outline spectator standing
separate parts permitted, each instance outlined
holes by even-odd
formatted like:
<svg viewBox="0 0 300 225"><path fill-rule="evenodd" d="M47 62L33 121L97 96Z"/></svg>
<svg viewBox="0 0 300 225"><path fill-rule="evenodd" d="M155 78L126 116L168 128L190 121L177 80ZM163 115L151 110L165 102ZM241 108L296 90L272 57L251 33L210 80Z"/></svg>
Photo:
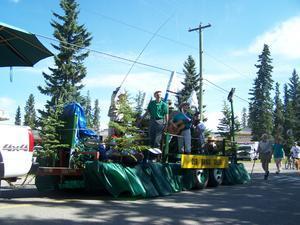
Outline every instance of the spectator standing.
<svg viewBox="0 0 300 225"><path fill-rule="evenodd" d="M295 142L291 149L291 154L295 162L296 169L299 170L300 170L300 147L299 147L297 142Z"/></svg>
<svg viewBox="0 0 300 225"><path fill-rule="evenodd" d="M276 173L277 174L279 174L281 170L281 164L282 160L284 157L284 151L282 142L281 138L277 137L275 140L275 142L273 146L273 154L276 165L277 170Z"/></svg>

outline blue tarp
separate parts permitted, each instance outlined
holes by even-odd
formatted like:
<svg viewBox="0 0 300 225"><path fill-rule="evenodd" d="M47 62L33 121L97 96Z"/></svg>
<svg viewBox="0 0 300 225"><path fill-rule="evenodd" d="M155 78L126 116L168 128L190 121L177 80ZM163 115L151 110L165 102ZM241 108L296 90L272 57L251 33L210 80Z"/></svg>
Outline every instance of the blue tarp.
<svg viewBox="0 0 300 225"><path fill-rule="evenodd" d="M70 135L69 138L65 138L67 143L68 142L73 142L75 143L70 143L71 145L74 144L78 144L80 139L84 138L85 137L97 137L97 136L96 132L92 130L87 128L87 126L85 114L83 109L81 105L77 103L73 102L72 103L66 104L64 107L62 118L66 123L66 132L64 132L67 136ZM74 138L74 140L70 140L70 136L71 137ZM74 132L74 136L73 137L73 132Z"/></svg>

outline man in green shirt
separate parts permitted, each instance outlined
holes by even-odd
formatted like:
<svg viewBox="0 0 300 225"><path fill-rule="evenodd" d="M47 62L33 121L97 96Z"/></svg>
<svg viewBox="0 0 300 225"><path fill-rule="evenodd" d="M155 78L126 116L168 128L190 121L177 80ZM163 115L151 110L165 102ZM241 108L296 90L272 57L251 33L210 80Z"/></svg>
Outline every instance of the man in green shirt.
<svg viewBox="0 0 300 225"><path fill-rule="evenodd" d="M168 105L162 99L162 92L160 91L155 91L154 94L155 100L150 101L148 105L147 110L143 117L145 117L148 113L150 114L149 135L150 143L149 143L151 147L156 148L160 148L162 135L164 128L168 121Z"/></svg>

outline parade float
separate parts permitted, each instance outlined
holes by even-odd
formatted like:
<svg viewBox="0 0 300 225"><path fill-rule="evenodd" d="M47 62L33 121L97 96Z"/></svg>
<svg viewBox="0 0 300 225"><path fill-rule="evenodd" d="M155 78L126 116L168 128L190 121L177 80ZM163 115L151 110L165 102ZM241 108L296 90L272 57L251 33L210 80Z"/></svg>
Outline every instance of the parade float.
<svg viewBox="0 0 300 225"><path fill-rule="evenodd" d="M148 147L145 141L147 139L144 132L140 132L135 126L116 124L111 125L119 130L119 134L108 138L105 142L93 131L86 127L86 121L83 109L78 103L70 103L64 107L62 118L65 123L64 129L61 133L61 137L63 141L68 147L59 150L54 161L51 158L43 157L42 150L39 151L38 161L40 165L36 175L35 183L38 190L42 192L60 190L81 189L100 193L107 192L115 197L122 195L128 195L134 197L148 197L163 196L186 190L197 189L202 189L208 186L215 187L221 184L242 184L247 182L251 179L242 164L238 164L231 161L229 156L226 156L224 149L214 155L196 154L179 154L174 151L170 138L172 135L166 132L164 135L164 143L161 154ZM124 118L126 123L132 124L131 118Z"/></svg>

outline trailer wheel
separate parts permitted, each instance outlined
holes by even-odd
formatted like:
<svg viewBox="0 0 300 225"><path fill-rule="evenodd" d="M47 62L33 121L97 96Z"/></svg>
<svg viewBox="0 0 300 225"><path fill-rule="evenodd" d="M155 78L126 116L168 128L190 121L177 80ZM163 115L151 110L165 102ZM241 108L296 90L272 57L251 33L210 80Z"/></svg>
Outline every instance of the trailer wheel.
<svg viewBox="0 0 300 225"><path fill-rule="evenodd" d="M208 186L211 187L216 187L222 183L223 179L223 169L220 169L217 168L213 169L209 169L209 173Z"/></svg>
<svg viewBox="0 0 300 225"><path fill-rule="evenodd" d="M197 189L203 189L207 186L209 177L209 173L207 169L197 169L199 170L194 170L194 184L195 182L194 188Z"/></svg>

